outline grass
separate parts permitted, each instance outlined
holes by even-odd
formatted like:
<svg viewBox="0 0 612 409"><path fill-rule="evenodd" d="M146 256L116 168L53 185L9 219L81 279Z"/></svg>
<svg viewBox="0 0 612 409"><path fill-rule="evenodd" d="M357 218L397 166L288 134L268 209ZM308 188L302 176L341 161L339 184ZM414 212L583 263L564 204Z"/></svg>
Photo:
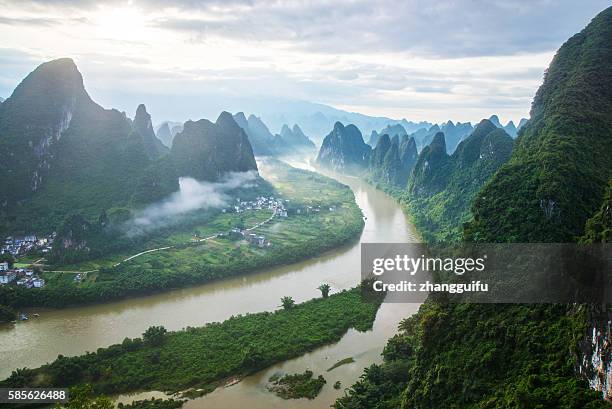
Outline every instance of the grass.
<svg viewBox="0 0 612 409"><path fill-rule="evenodd" d="M201 238L227 232L239 225L250 228L269 218L272 212L268 209L247 211L242 213L203 213L189 218L195 222L181 229L169 230L166 235L152 238L138 248L111 254L89 261L52 267L58 272L47 272L42 274L48 281L45 287L34 292L12 286L0 288L0 304L17 308L35 306L54 307L104 301L194 285L235 275L244 274L281 264L288 264L321 254L357 238L363 229L364 221L350 188L322 175L294 168L279 162L275 162L272 182L275 190L274 197L288 199L286 206L290 213L289 217L275 217L272 222L261 225L251 232L267 237L272 246L261 248L250 245L245 240L232 240L228 237L216 237L203 242L194 242L194 234ZM144 254L127 262L122 261L141 251L167 246L173 248ZM90 271L81 282L74 282L74 272Z"/></svg>
<svg viewBox="0 0 612 409"><path fill-rule="evenodd" d="M91 383L97 393L113 394L147 390L160 390L169 392L186 391L186 396L200 389L210 391L229 378L241 377L282 361L293 358L321 346L338 341L351 327L361 331L370 330L384 295L376 294L372 299L364 300L360 287L334 294L325 299L319 297L288 309L236 316L220 323L211 323L199 328L188 328L175 332L155 331L157 335L133 339L126 338L122 343L76 357L59 357L53 362L36 369L19 369L7 380L0 382L0 387L67 387L87 383ZM153 333L151 327L146 333Z"/></svg>

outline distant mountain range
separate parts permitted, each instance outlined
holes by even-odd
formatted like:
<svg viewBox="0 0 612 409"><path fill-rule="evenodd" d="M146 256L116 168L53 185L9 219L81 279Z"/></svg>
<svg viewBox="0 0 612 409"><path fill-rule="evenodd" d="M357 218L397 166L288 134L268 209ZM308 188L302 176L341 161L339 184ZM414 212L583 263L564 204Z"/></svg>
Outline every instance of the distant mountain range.
<svg viewBox="0 0 612 409"><path fill-rule="evenodd" d="M166 121L159 125L155 133L157 137L166 147L171 148L173 140L176 135L183 130L183 124L178 122Z"/></svg>
<svg viewBox="0 0 612 409"><path fill-rule="evenodd" d="M364 134L368 135L374 130L378 131L391 124L401 124L407 132L411 133L421 128L428 128L433 124L426 122L414 122L403 119L399 120L386 117L376 117L339 109L323 104L301 101L285 101L275 104L262 104L255 108L262 119L273 129L281 129L284 124L297 124L317 144L321 143L323 138L334 126L337 121L346 125L352 124L358 127Z"/></svg>
<svg viewBox="0 0 612 409"><path fill-rule="evenodd" d="M447 153L452 154L462 140L466 138L473 132L474 128L470 122L463 123L459 122L455 123L449 120L441 125L421 123L428 125L410 133L401 123L390 123L379 131L375 130L371 131L368 143L371 147L375 147L379 139L382 135L386 134L390 137L407 135L414 138L418 151L421 151L423 148L431 143L438 132L444 133ZM517 128L511 120L505 126L501 124L497 115L493 115L488 119L494 126L504 129L512 138L516 138L519 130L527 123L526 119L522 118Z"/></svg>
<svg viewBox="0 0 612 409"><path fill-rule="evenodd" d="M406 130L401 124L389 124L379 131L371 131L369 144L364 143L360 129L353 124L345 126L339 122L334 125L334 129L325 137L317 158L319 164L341 172L362 173L367 169L373 181L381 181L390 185L404 187L411 176L411 172L416 163L417 154L420 161L435 153L444 159L454 154L464 141L479 139L479 135L485 127L490 130L500 129L504 135L510 136L504 129L514 129L512 121L504 127L500 126L497 116L493 115L490 120L484 120L474 129L470 123L454 123L449 120L441 126L435 124L428 128L422 128L410 134ZM425 159L429 171L433 171L433 161ZM443 152L436 153L443 148Z"/></svg>
<svg viewBox="0 0 612 409"><path fill-rule="evenodd" d="M119 111L104 109L90 98L83 85L83 79L72 59L60 59L42 64L26 77L0 107L0 177L3 181L0 191L0 231L51 231L70 213L82 212L89 220L111 208L128 207L157 200L178 189L178 176L189 176L203 180L217 181L225 172L257 170L251 146L245 133L228 113L222 113L215 124L205 120L185 123L185 130L176 134L171 151L155 136L150 117L143 104L138 107L134 121Z"/></svg>
<svg viewBox="0 0 612 409"><path fill-rule="evenodd" d="M283 124L281 130L280 134L273 135L265 123L258 117L251 114L247 119L243 112L239 112L234 115L235 122L246 132L253 147L255 154L264 156L294 154L306 150L316 150L314 143L305 135L300 127L296 123L291 129L287 124Z"/></svg>

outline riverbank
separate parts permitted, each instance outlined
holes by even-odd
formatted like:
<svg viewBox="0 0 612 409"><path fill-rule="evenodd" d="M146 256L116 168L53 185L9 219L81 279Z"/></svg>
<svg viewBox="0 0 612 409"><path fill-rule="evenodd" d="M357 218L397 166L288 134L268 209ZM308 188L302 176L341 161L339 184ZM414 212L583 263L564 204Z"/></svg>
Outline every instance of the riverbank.
<svg viewBox="0 0 612 409"><path fill-rule="evenodd" d="M363 332L371 328L383 297L380 293L364 298L359 287L323 298L314 299L287 309L233 317L221 323L211 323L201 328L189 328L179 331L166 333L158 327L154 330L149 329L142 338L126 339L121 343L76 357L60 357L52 363L36 369L26 369L16 372L8 379L0 383L1 387L66 387L84 383L92 383L96 392L111 394L143 390L161 390L169 392L187 391L196 394L199 390L210 391L225 379L243 376L281 361L292 358L320 346L338 341L351 327Z"/></svg>
<svg viewBox="0 0 612 409"><path fill-rule="evenodd" d="M50 272L43 274L48 283L44 288L30 289L19 286L0 286L0 304L15 308L48 307L60 308L75 305L107 301L183 288L236 275L243 275L274 266L295 263L349 243L359 237L364 225L363 217L350 188L327 177L291 167L275 160L264 165L273 168L269 175L275 189L285 202L289 214L271 218L269 212L249 210L239 214L222 214L202 225L192 226L188 232L176 233L151 243L164 251L140 252L139 257L111 256L75 265L55 267L54 270L75 270L90 271L83 280L77 281L72 273ZM243 225L243 237L232 237L230 230ZM247 240L252 233L263 242L255 246ZM126 262L116 263L127 258Z"/></svg>

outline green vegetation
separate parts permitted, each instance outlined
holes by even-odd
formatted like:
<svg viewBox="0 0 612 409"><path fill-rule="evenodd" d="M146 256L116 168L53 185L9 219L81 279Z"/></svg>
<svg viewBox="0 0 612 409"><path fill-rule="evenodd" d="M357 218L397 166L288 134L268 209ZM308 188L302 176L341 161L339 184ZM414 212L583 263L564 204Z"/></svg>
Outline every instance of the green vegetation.
<svg viewBox="0 0 612 409"><path fill-rule="evenodd" d="M210 387L230 377L241 377L282 361L293 358L323 345L338 341L351 327L363 332L371 328L383 296L376 294L370 303L363 300L360 287L337 293L326 299L314 299L288 309L233 317L221 323L212 323L200 328L187 328L181 331L166 333L159 328L147 331L144 338L126 339L121 343L76 357L59 357L53 362L37 369L23 369L16 371L6 380L0 383L2 387L15 386L43 387L76 385L90 382L97 393L115 394L140 390L160 390L172 392Z"/></svg>
<svg viewBox="0 0 612 409"><path fill-rule="evenodd" d="M184 404L185 400L166 399L161 399L151 398L150 400L146 400L134 401L130 404L125 404L119 403L117 406L118 409L176 409L180 408Z"/></svg>
<svg viewBox="0 0 612 409"><path fill-rule="evenodd" d="M326 382L323 376L319 375L317 378L313 378L313 371L307 370L301 374L288 374L281 377L274 376L270 378L271 385L267 388L283 399L296 399L303 398L314 399L320 392Z"/></svg>
<svg viewBox="0 0 612 409"><path fill-rule="evenodd" d="M134 122L117 110L106 110L94 102L85 91L82 76L71 59L58 59L40 65L21 82L10 97L0 105L0 175L4 183L0 196L0 232L8 234L50 234L70 215L79 214L91 223L103 213L119 209L133 210L157 201L178 190L178 179L183 176L209 181L217 181L228 172L256 171L257 167L248 138L229 113L223 111L215 123L206 120L188 121L174 140L171 152L154 135L150 116L143 105L139 105Z"/></svg>
<svg viewBox="0 0 612 409"><path fill-rule="evenodd" d="M318 288L321 292L323 298L328 298L329 294L331 290L331 286L329 284L323 283L325 284L321 284Z"/></svg>
<svg viewBox="0 0 612 409"><path fill-rule="evenodd" d="M114 404L112 400L106 396L95 396L91 385L87 384L70 388L69 397L69 401L64 406L56 405L56 409L63 407L66 409L114 409Z"/></svg>
<svg viewBox="0 0 612 409"><path fill-rule="evenodd" d="M281 305L283 309L288 310L294 307L295 303L292 297L288 296L285 296L281 298Z"/></svg>
<svg viewBox="0 0 612 409"><path fill-rule="evenodd" d="M240 274L244 274L275 265L292 263L340 246L358 237L364 225L361 212L356 204L350 188L326 177L276 162L271 164L274 168L274 195L290 199L286 206L289 217L277 217L272 221L257 228L254 233L265 236L271 243L271 247L259 248L225 234L205 241L193 241L194 235L201 238L228 232L235 226L251 227L268 219L272 215L269 209L245 211L241 213L197 212L171 227L161 228L125 248L115 248L116 244L104 245L107 230L101 222L89 223L81 218L71 218L62 231L62 237L68 237L75 247L74 251L61 253L67 261L81 249L89 248L92 254L96 245L115 251L98 259L92 259L74 264L50 266L53 271L90 271L82 281L75 283L73 273L51 272L42 273L47 282L45 288L29 289L18 286L0 286L0 304L17 308L27 306L46 306L59 307L82 303L100 302L134 295L145 294L183 287ZM128 256L141 251L169 246L173 248L146 254L114 267ZM263 186L250 194L262 194L267 188ZM85 240L89 245L77 245ZM60 238L57 245L63 247Z"/></svg>
<svg viewBox="0 0 612 409"><path fill-rule="evenodd" d="M355 361L353 358L354 357L348 357L337 362L328 369L327 372L329 372L343 365L344 365L356 362Z"/></svg>
<svg viewBox="0 0 612 409"><path fill-rule="evenodd" d="M612 174L612 78L609 68L612 64L612 9L608 8L597 16L585 29L568 40L557 52L534 99L529 123L520 134L511 159L479 194L472 209L474 220L466 230L466 237L472 241L495 242L519 241L540 242L572 242L583 234L586 220L593 216L602 203L605 191Z"/></svg>
<svg viewBox="0 0 612 409"><path fill-rule="evenodd" d="M423 305L418 314L402 322L399 333L389 341L384 351L384 364L369 367L348 396L340 399L335 408L446 408L455 407L484 408L591 408L608 407L598 392L589 389L587 382L575 378L575 355L577 342L586 329L585 308L572 311L572 307L560 305L532 306L519 305L447 304L437 301L430 301Z"/></svg>
<svg viewBox="0 0 612 409"><path fill-rule="evenodd" d="M463 224L472 218L469 211L472 202L478 192L503 163L509 159L512 149L513 141L511 137L487 120L483 120L467 138L461 142L453 154L449 156L446 152L446 146L442 134L436 135L432 144L425 148L419 157L407 191L401 198L419 231L428 242L451 242L460 240Z"/></svg>
<svg viewBox="0 0 612 409"><path fill-rule="evenodd" d="M16 312L12 308L2 305L0 305L0 323L6 322L10 322L16 319Z"/></svg>
<svg viewBox="0 0 612 409"><path fill-rule="evenodd" d="M585 353L580 347L592 326L591 305L530 305L450 304L441 298L430 298L414 316L402 322L399 333L389 341L383 353L385 363L368 368L346 397L341 398L335 403L335 408L488 408L609 408L610 404L602 399L602 393L590 389L588 383L577 374ZM586 242L607 240L610 225L609 196L604 196L612 171L612 79L609 68L612 61L612 7L597 16L587 28L569 40L558 52L534 101L530 121L520 135L510 161L500 169L479 193L472 208L474 220L465 226L464 237L471 241L516 242L572 242L580 238Z"/></svg>

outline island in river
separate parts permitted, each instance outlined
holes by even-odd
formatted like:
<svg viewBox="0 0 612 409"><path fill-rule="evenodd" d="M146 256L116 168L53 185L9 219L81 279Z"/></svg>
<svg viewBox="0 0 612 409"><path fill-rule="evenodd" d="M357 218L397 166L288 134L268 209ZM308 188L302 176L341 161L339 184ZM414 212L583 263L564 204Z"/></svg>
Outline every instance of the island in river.
<svg viewBox="0 0 612 409"><path fill-rule="evenodd" d="M338 341L351 327L363 332L371 328L384 294L371 292L367 295L363 287L341 292L295 305L291 302L283 302L284 308L280 310L233 317L221 323L212 323L200 328L190 327L180 331L169 333L161 326L150 327L141 338L125 338L123 342L106 348L99 348L96 352L74 357L60 356L52 363L36 369L21 369L14 371L8 379L0 383L1 387L65 387L88 383L92 384L96 392L111 394L149 389L157 389L175 393L181 391L182 397L192 397L212 391L223 379L240 377L302 354L317 347Z"/></svg>

